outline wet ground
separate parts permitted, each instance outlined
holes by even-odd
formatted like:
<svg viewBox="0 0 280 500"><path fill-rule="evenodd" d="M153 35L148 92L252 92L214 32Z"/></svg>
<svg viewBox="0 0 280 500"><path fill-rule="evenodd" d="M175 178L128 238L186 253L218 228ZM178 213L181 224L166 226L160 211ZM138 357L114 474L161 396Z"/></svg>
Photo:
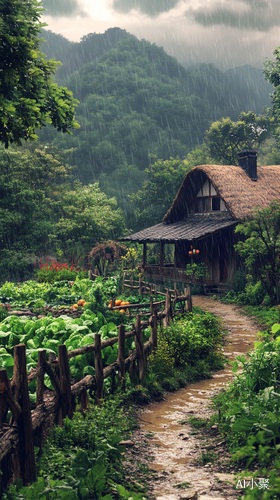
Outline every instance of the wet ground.
<svg viewBox="0 0 280 500"><path fill-rule="evenodd" d="M242 495L242 489L236 490L238 479L230 462L224 442L215 425L207 434L202 431L195 431L187 422L191 415L200 418L210 418L212 411L209 407L209 398L221 390L232 377L232 370L229 364L225 369L213 374L213 378L190 385L173 393L167 394L164 401L149 405L139 416L140 430L135 433L132 439L136 445L127 452L131 459L139 460L142 464L150 467L154 476L150 484L150 496L162 500L194 499L209 500L225 499L230 500L236 499ZM200 297L194 296L193 304L213 313L222 319L224 328L227 332L224 353L229 360L233 360L239 354L245 354L254 347L254 343L257 339L258 326L256 322L241 313L241 308L234 305L224 304L207 297ZM201 455L210 452L215 453L215 459L204 466L198 462Z"/></svg>

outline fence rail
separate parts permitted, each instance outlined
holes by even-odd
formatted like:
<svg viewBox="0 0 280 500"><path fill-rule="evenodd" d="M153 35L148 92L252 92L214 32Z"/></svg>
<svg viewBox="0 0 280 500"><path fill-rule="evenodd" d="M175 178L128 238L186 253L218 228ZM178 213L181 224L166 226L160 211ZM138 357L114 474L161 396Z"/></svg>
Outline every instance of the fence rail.
<svg viewBox="0 0 280 500"><path fill-rule="evenodd" d="M46 356L46 350L38 350L38 358L37 367L26 372L26 347L23 343L14 347L14 378L10 381L5 369L0 369L0 463L2 474L0 478L0 499L3 491L10 479L22 478L25 485L35 480L35 468L34 445L42 447L43 424L53 414L55 423L61 426L65 416L71 418L76 405L76 397L83 411L87 408L88 400L88 390L94 391L95 403L99 405L104 395L104 379L111 376L114 387L116 372L118 372L118 382L124 390L125 373L128 369L130 378L134 379L136 373L140 381L144 377L148 352L157 348L157 336L158 322L163 320L164 326L168 326L174 315L176 303L185 302L184 311L191 311L190 287L184 291L185 295L179 296L176 290L173 303L171 293L167 291L165 301L154 302L150 297L149 318L145 321L141 321L141 316L137 313L134 328L129 332L125 332L125 327L121 324L118 329L118 336L107 340L101 340L101 335L96 332L94 344L81 347L68 352L65 345L58 345L58 359L50 354L47 361ZM88 375L71 386L69 363L70 358L84 354L94 352L95 364L95 375ZM102 350L118 342L118 359L112 364L103 369L102 362ZM36 408L31 412L28 388L28 384L37 378L36 403ZM49 375L55 394L51 397L44 397L44 378L45 374ZM125 341L134 336L135 348L125 359ZM151 335L147 342L143 343L143 330L151 326ZM147 304L131 304L130 309L139 309L147 306ZM9 409L12 415L8 425L6 421ZM158 307L164 303L164 310L159 312ZM113 306L114 311L121 308L117 306Z"/></svg>

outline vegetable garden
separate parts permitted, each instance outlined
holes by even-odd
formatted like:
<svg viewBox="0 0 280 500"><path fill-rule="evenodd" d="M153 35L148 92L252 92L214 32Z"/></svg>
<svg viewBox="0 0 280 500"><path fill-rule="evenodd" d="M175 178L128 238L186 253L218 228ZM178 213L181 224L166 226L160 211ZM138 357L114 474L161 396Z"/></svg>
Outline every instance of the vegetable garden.
<svg viewBox="0 0 280 500"><path fill-rule="evenodd" d="M176 289L172 300L171 292L167 291L165 301L156 302L151 294L148 300L138 295L126 297L120 293L120 283L116 277L92 280L77 277L75 282L62 281L51 284L47 283L29 282L22 284L5 283L0 290L2 320L0 324L0 394L1 440L0 455L2 475L2 493L9 480L20 480L26 485L35 480L34 444L41 448L45 426L44 422L52 415L55 423L62 426L65 418L71 417L76 409L91 411L88 405L89 399L97 405L119 393L125 395L128 389L133 392L138 387L144 400L147 392L144 386L149 386L154 395L162 393L164 387L156 382L157 373L164 370L166 376L172 381L172 373L177 370L175 386L165 388L173 390L186 382L186 378L210 376L206 363L200 371L192 372L192 365L207 357L215 368L222 366L221 356L215 353L217 345L222 341L222 335L216 321L208 313L195 314L188 312L188 317L180 320L182 309L187 309L191 302L186 290L183 296ZM78 488L73 498L102 498L87 485L85 496L78 496ZM24 496L4 497L14 490L9 489L3 498L30 498ZM134 318L132 314L133 308L143 311ZM108 482L104 480L104 489L108 492ZM165 310L160 311L161 304ZM165 328L161 324L163 319Z"/></svg>

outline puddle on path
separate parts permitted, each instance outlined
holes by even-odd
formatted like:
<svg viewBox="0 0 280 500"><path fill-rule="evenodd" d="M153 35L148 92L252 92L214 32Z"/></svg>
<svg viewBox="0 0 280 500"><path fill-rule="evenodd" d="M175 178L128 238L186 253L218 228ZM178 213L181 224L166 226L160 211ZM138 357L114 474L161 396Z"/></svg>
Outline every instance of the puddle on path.
<svg viewBox="0 0 280 500"><path fill-rule="evenodd" d="M178 421L187 420L192 413L200 413L202 418L206 418L212 412L208 407L208 399L228 382L233 377L231 368L228 364L225 369L213 374L213 379L205 380L192 384L185 388L178 390L175 394L169 393L163 402L151 404L139 417L140 429L147 434L153 432L154 436L150 439L151 451L154 457L153 462L149 464L152 470L173 473L168 476L168 480L157 482L153 485L153 494L159 499L164 495L170 499L180 498L180 490L174 488L174 485L187 481L194 487L203 500L203 494L208 494L214 498L223 498L218 491L216 496L211 482L214 478L210 471L202 466L198 468L192 464L193 457L205 443L198 439L196 435L192 435L193 429L186 425L180 425ZM228 331L224 348L224 353L228 359L233 360L237 354L245 354L254 347L254 343L257 339L258 328L254 321L245 316L240 314L235 306L220 303L206 297L194 297L194 304L213 313L222 318L224 327ZM239 494L235 496L228 496L225 498L237 498ZM181 434L189 434L186 440Z"/></svg>

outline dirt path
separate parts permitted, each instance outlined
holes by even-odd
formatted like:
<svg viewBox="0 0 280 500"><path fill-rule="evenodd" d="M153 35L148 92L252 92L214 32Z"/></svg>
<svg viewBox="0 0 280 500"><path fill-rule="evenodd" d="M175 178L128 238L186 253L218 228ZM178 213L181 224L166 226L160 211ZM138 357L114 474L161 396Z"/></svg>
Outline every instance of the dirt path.
<svg viewBox="0 0 280 500"><path fill-rule="evenodd" d="M228 461L229 457L225 447L225 443L214 426L210 431L195 431L187 422L191 415L200 418L210 417L209 398L221 390L232 377L232 369L228 364L225 369L215 373L212 379L192 384L174 393L169 393L163 402L150 404L139 416L140 429L134 433L132 440L136 445L127 452L128 458L131 462L141 462L143 471L148 466L151 470L150 497L159 500L198 499L205 500L235 500L242 494L242 490L236 490L237 481L236 471ZM227 332L224 353L228 359L233 360L237 354L249 352L257 338L258 326L256 322L245 316L240 314L240 308L234 305L224 304L207 297L200 297L194 296L193 304L213 313L222 319L224 328ZM204 465L199 461L201 454L214 453L212 460Z"/></svg>

